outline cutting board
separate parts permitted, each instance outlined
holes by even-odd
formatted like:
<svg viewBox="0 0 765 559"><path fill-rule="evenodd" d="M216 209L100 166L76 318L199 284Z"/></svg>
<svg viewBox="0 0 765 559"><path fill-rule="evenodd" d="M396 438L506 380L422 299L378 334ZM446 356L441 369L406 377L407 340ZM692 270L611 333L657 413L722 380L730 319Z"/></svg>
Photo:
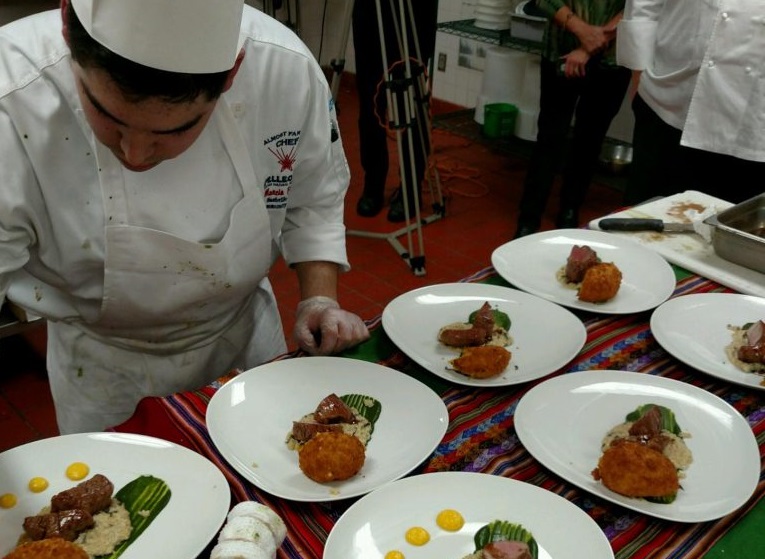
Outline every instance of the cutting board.
<svg viewBox="0 0 765 559"><path fill-rule="evenodd" d="M710 243L706 242L701 235L694 233L620 232L608 231L613 234L630 236L636 241L644 246L657 252L669 262L702 276L706 277L741 293L765 297L765 274L744 267L719 257ZM604 217L632 217L661 219L667 222L680 222L689 223L694 211L700 213L709 208L718 212L730 207L732 203L695 191L691 190L645 203ZM599 230L600 217L589 222L589 228Z"/></svg>

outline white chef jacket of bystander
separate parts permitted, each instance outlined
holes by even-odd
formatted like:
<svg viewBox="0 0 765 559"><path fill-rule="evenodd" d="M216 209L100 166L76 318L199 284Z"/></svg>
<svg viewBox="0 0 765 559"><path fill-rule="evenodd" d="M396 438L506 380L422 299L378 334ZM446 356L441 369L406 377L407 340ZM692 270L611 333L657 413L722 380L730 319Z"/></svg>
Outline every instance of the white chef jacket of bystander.
<svg viewBox="0 0 765 559"><path fill-rule="evenodd" d="M619 64L642 72L638 89L641 98L668 124L683 131L681 141L682 145L754 161L765 161L765 32L765 6L761 0L627 0L617 35L617 60Z"/></svg>
<svg viewBox="0 0 765 559"><path fill-rule="evenodd" d="M251 368L285 350L284 338L273 294L265 274L280 252L289 264L306 261L331 261L348 270L342 208L349 175L327 82L308 48L285 26L247 6L242 23L245 57L231 89L222 96L208 125L195 143L183 154L144 173L129 173L94 137L83 116L61 30L61 13L57 10L18 21L0 29L0 300L8 298L50 321L48 367L61 432L99 430L127 419L141 397L200 387L233 367Z"/></svg>

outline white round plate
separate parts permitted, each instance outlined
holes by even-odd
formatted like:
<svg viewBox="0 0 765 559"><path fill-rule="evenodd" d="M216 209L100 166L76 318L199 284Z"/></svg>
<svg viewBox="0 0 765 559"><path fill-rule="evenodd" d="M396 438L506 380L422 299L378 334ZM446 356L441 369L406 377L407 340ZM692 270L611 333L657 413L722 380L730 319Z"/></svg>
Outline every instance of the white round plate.
<svg viewBox="0 0 765 559"><path fill-rule="evenodd" d="M530 484L504 477L480 473L456 472L441 472L418 475L399 480L375 491L356 502L342 515L329 534L322 559L383 559L387 551L400 550L407 559L460 558L474 551L473 535L483 526L494 520L504 520L520 524L532 534L539 547L539 559L610 559L614 557L609 541L595 522L576 505L552 492ZM446 508L458 510L466 520L463 528L456 532L446 532L436 525L435 516ZM420 548L405 542L405 531L414 526L424 527L432 539Z"/></svg>
<svg viewBox="0 0 765 559"><path fill-rule="evenodd" d="M77 484L64 476L67 466L74 462L85 462L90 468L90 476L99 473L113 481L115 492L141 475L151 475L165 481L170 488L171 498L166 506L145 531L121 555L121 559L138 559L157 556L158 550L165 549L172 542L172 556L179 559L195 559L213 539L223 523L230 506L230 488L221 471L207 459L193 451L161 439L133 434L111 433L92 433L58 436L33 442L0 453L0 494L13 492L18 498L18 504L10 509L0 509L0 557L9 552L23 531L22 524L25 517L38 514L43 507L49 505L52 496ZM37 476L45 477L50 484L46 491L36 494L27 489L28 480Z"/></svg>
<svg viewBox="0 0 765 559"><path fill-rule="evenodd" d="M534 387L521 398L515 413L515 429L522 443L529 453L550 470L575 485L604 499L642 513L662 519L685 522L703 522L723 517L743 505L755 490L760 474L760 457L757 443L749 424L735 409L718 397L693 385L667 378L648 374L606 370L593 370L566 374L553 378ZM659 504L620 495L608 489L591 475L601 455L601 441L608 430L625 420L625 416L647 402L662 405L672 410L681 428L692 436L685 441L693 454L693 462L688 468L676 500L670 504Z"/></svg>
<svg viewBox="0 0 765 559"><path fill-rule="evenodd" d="M509 7L500 7L480 6L474 10L477 18L484 19L496 18L499 19L508 19L510 11Z"/></svg>
<svg viewBox="0 0 765 559"><path fill-rule="evenodd" d="M681 296L668 300L653 312L650 323L652 333L663 348L677 359L698 370L727 381L754 389L765 390L765 376L742 371L729 361L724 348L733 340L728 326L742 326L747 323L765 319L765 298L731 293L705 293Z"/></svg>
<svg viewBox="0 0 765 559"><path fill-rule="evenodd" d="M213 442L223 456L239 473L258 487L276 496L291 500L311 502L339 500L361 495L407 474L427 458L440 442L448 426L448 411L439 396L424 384L400 372L380 365L359 360L334 357L304 357L272 362L245 372L232 379L215 393L208 406L206 417L208 429ZM298 465L298 453L287 447L285 441L294 421L315 410L320 401L331 393L368 395L381 403L382 409L367 447L365 464L358 474L348 480L322 484L313 481L304 475Z"/></svg>
<svg viewBox="0 0 765 559"><path fill-rule="evenodd" d="M503 9L508 12L511 8L512 0L478 0L476 3L476 9L490 8L499 9Z"/></svg>
<svg viewBox="0 0 765 559"><path fill-rule="evenodd" d="M506 17L500 20L498 20L482 16L475 19L473 24L475 27L490 30L494 30L498 31L510 29L510 18Z"/></svg>
<svg viewBox="0 0 765 559"><path fill-rule="evenodd" d="M671 266L657 253L630 239L599 231L583 229L559 229L534 234L511 241L495 249L492 255L492 264L499 274L515 287L568 307L604 314L628 314L652 309L671 297L676 285L676 278ZM575 290L562 285L555 275L565 265L573 245L589 245L603 262L613 262L622 272L622 283L616 296L611 300L597 304L580 301Z"/></svg>
<svg viewBox="0 0 765 559"><path fill-rule="evenodd" d="M586 341L586 330L581 320L567 309L533 295L507 287L474 283L448 283L419 288L398 296L385 307L382 316L383 328L392 341L414 361L437 376L458 384L483 387L504 386L523 383L540 378L563 367L579 353ZM487 301L495 308L508 314L511 320L510 336L513 340L509 347L512 357L507 369L497 377L485 379L474 379L448 369L448 361L458 356L459 352L440 343L437 338L440 328L454 322L466 322L471 312L480 308Z"/></svg>

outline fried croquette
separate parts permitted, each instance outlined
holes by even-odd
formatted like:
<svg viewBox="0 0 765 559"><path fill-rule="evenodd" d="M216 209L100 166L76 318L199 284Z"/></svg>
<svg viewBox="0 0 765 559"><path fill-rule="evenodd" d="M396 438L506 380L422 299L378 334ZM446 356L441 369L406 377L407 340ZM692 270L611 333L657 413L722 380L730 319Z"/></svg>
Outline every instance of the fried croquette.
<svg viewBox="0 0 765 559"><path fill-rule="evenodd" d="M606 487L619 494L630 497L665 497L675 494L679 489L679 483L678 474L675 466L664 454L645 445L636 442L620 441L605 450L599 461L597 469L592 472L595 479L600 479Z"/></svg>
<svg viewBox="0 0 765 559"><path fill-rule="evenodd" d="M30 542L19 546L2 559L89 559L89 555L79 546L73 543L60 538L52 538Z"/></svg>
<svg viewBox="0 0 765 559"><path fill-rule="evenodd" d="M580 285L578 295L579 300L587 302L598 303L607 301L613 298L617 293L621 284L622 276L621 272L614 263L599 263L588 268Z"/></svg>
<svg viewBox="0 0 765 559"><path fill-rule="evenodd" d="M340 432L320 432L313 436L299 451L299 467L308 478L320 483L344 480L356 475L364 465L365 457L365 447L357 437Z"/></svg>
<svg viewBox="0 0 765 559"><path fill-rule="evenodd" d="M463 349L460 356L450 361L450 363L455 370L472 378L483 379L492 377L498 375L507 368L512 356L511 352L503 347L488 345L487 346L471 347L467 347Z"/></svg>

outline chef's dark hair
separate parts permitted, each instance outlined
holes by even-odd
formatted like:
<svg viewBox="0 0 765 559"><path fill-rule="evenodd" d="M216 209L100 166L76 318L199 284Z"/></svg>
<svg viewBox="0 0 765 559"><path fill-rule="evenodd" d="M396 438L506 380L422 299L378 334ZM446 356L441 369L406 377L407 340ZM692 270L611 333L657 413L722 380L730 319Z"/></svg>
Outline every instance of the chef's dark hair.
<svg viewBox="0 0 765 559"><path fill-rule="evenodd" d="M125 96L137 102L152 97L158 97L168 102L190 102L205 94L208 100L217 99L223 91L229 71L206 74L194 74L171 72L147 67L129 60L109 50L92 38L82 25L70 2L66 6L65 15L72 58L83 68L95 68L105 71L120 89Z"/></svg>

